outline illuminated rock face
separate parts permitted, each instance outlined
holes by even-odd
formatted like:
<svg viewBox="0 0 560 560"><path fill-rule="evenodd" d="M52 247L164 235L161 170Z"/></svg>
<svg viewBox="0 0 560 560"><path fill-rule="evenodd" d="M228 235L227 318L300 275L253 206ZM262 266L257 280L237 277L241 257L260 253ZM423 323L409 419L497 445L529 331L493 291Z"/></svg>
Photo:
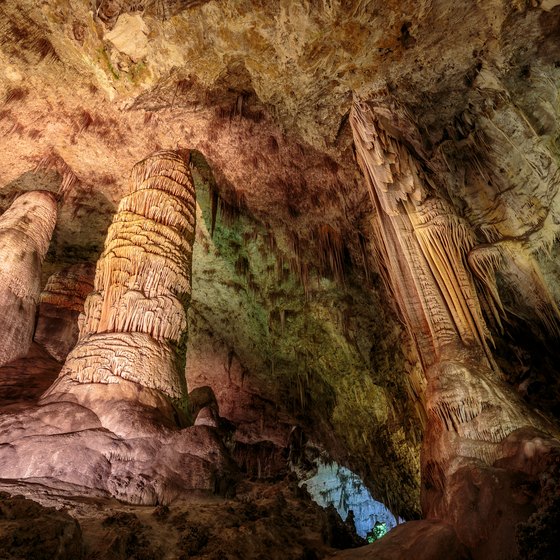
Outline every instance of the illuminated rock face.
<svg viewBox="0 0 560 560"><path fill-rule="evenodd" d="M41 290L41 266L48 249L57 218L57 203L52 193L41 191L32 191L19 196L10 207L0 218L0 330L2 341L0 348L0 365L6 364L27 353L33 338L36 311Z"/></svg>
<svg viewBox="0 0 560 560"><path fill-rule="evenodd" d="M452 523L461 541L476 552L474 558L516 558L515 525L527 517L526 508L515 504L512 471L527 481L535 482L534 476L551 468L560 451L551 426L541 417L530 410L504 381L494 361L490 347L492 340L481 310L481 301L494 303L489 309L496 311L499 306L490 258L482 258L481 252L498 251L495 244L479 248L467 222L456 215L452 207L428 181L432 180L419 163L422 152L421 143L411 147L399 139L399 127L414 128L394 109L360 101L354 105L351 118L358 158L366 179L377 215L374 222L381 265L387 287L392 293L415 345L428 382L426 401L428 419L422 454L422 506L425 517L443 519ZM554 314L544 287L540 284L543 305L537 308L537 315L554 325ZM533 449L522 467L513 458L527 448ZM479 300L471 266L482 281Z"/></svg>
<svg viewBox="0 0 560 560"><path fill-rule="evenodd" d="M37 324L35 331L34 340L41 345L55 358L60 361L64 361L71 349L75 346L79 336L78 318L83 311L85 298L93 289L93 281L95 270L95 266L89 263L81 263L67 268L52 275L49 279L40 297L40 301Z"/></svg>
<svg viewBox="0 0 560 560"><path fill-rule="evenodd" d="M3 477L16 479L47 478L56 486L86 495L99 493L116 497L127 502L146 504L166 503L192 489L224 493L237 471L215 429L201 425L178 429L187 422L185 368L186 340L186 312L189 301L195 218L194 191L189 169L182 155L174 152L159 152L136 165L133 171L131 193L123 199L109 231L104 251L98 262L93 291L86 299L85 312L81 315L79 340L68 356L59 377L41 399L40 406L0 418L0 471ZM55 292L59 283L53 280L48 286Z"/></svg>
<svg viewBox="0 0 560 560"><path fill-rule="evenodd" d="M123 198L108 232L104 252L98 260L93 292L86 298L84 313L79 319L80 333L78 342L68 357L58 380L45 396L46 400L56 400L59 393L84 394L83 384L120 384L127 381L145 389L157 400L172 400L179 416L186 414L186 396L185 366L187 321L186 314L191 294L192 251L195 223L195 194L190 171L182 158L174 152L160 152L139 163L133 168L131 193ZM134 390L129 397L134 400L137 394Z"/></svg>

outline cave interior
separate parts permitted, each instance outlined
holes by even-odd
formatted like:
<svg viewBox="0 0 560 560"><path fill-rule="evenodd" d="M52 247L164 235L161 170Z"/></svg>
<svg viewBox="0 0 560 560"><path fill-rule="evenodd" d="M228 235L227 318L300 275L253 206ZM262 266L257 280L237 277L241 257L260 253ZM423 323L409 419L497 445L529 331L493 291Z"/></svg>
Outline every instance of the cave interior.
<svg viewBox="0 0 560 560"><path fill-rule="evenodd" d="M560 543L560 0L277 0L1 0L0 5L0 560L139 560L319 560L556 560Z"/></svg>

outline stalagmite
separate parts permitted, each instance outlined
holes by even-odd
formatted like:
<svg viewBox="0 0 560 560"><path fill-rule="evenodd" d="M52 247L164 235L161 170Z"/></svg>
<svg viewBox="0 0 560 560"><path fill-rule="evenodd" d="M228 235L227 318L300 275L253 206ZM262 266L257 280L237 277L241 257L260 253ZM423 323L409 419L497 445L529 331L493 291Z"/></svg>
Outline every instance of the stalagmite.
<svg viewBox="0 0 560 560"><path fill-rule="evenodd" d="M133 170L131 191L122 201L109 229L104 251L97 264L94 284L79 318L79 339L67 358L58 378L41 399L38 406L19 413L0 415L0 471L5 479L48 479L50 484L73 493L112 496L131 503L150 504L167 503L183 493L192 489L225 493L238 472L216 430L208 426L186 426L188 418L185 374L186 336L186 313L191 294L191 269L195 222L195 192L189 169L183 156L177 152L159 152L137 164ZM65 274L52 277L44 298L53 306L63 304L69 309L78 306L87 284L79 279L84 270L78 266Z"/></svg>
<svg viewBox="0 0 560 560"><path fill-rule="evenodd" d="M63 394L84 395L83 384L119 384L126 380L171 400L179 417L186 413L186 383L184 375L186 347L186 313L190 301L192 256L195 226L195 193L190 171L184 160L175 152L159 152L139 163L133 169L131 191L121 202L108 232L104 251L97 264L93 291L86 299L84 313L79 319L80 331L78 343L69 355L57 381L44 396L44 402L56 400ZM129 397L135 399L135 390Z"/></svg>
<svg viewBox="0 0 560 560"><path fill-rule="evenodd" d="M515 557L514 531L521 514L517 512L508 471L518 469L528 478L548 468L558 447L551 428L545 420L528 409L510 387L505 384L492 356L492 339L483 317L471 268L479 280L485 299L498 322L503 310L498 294L494 274L508 251L515 266L531 277L544 303L537 309L545 323L552 328L556 308L535 275L515 250L499 244L479 248L467 222L456 215L450 203L430 188L429 178L420 166L421 149L418 144L412 152L410 138L404 143L398 135L399 115L375 103L358 101L352 106L351 121L358 159L365 177L376 214L374 223L382 272L414 341L428 381L426 400L428 419L422 454L422 506L425 517L443 519L453 524L461 541L482 557L505 558ZM513 458L524 446L532 447L534 453L522 468L514 464ZM488 528L493 523L497 524L495 536ZM408 122L408 133L413 127Z"/></svg>
<svg viewBox="0 0 560 560"><path fill-rule="evenodd" d="M48 249L57 218L57 205L55 197L47 191L34 191L23 194L16 199L10 207L0 218L0 365L4 365L26 354L32 342L36 311L41 289L41 271L42 263Z"/></svg>
<svg viewBox="0 0 560 560"><path fill-rule="evenodd" d="M78 340L78 317L83 311L85 299L93 289L93 281L95 270L95 266L89 263L79 263L57 272L50 277L40 297L40 301L37 324L35 331L34 340L40 344L55 358L61 362L65 359Z"/></svg>

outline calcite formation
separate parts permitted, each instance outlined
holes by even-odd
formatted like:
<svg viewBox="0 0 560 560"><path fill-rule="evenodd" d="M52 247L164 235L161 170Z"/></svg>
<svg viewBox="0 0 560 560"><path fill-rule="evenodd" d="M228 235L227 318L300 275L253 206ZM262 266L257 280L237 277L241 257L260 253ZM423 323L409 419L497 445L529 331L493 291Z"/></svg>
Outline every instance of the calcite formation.
<svg viewBox="0 0 560 560"><path fill-rule="evenodd" d="M351 118L358 159L364 173L376 213L374 224L380 261L386 283L413 338L428 381L427 400L428 424L423 446L423 512L427 517L452 521L461 541L482 557L501 547L501 552L492 558L507 558L515 555L515 543L503 535L513 533L518 518L515 505L509 504L508 515L500 520L500 530L493 533L486 529L496 517L496 503L500 500L497 488L492 488L491 477L508 477L494 467L512 468L508 461L512 448L537 445L538 450L522 470L528 477L545 470L558 452L554 428L545 419L529 410L504 382L491 351L492 338L485 322L469 263L477 263L475 271L483 280L481 297L498 303L497 290L490 277L492 259L479 258L480 252L497 251L496 244L479 248L467 222L459 217L433 186L434 178L420 165L421 145L406 145L399 133L399 126L414 128L397 109L358 100L353 107ZM546 296L536 312L554 326L555 315L541 310L554 308ZM475 511L466 523L457 512L464 512L465 504L471 504ZM480 485L492 498L478 496ZM488 263L484 270L480 263Z"/></svg>
<svg viewBox="0 0 560 560"><path fill-rule="evenodd" d="M41 268L56 224L57 214L57 203L53 194L45 191L32 191L19 196L0 218L0 329L2 341L0 345L0 366L27 354L33 338L36 311L41 291Z"/></svg>
<svg viewBox="0 0 560 560"><path fill-rule="evenodd" d="M183 377L184 308L172 294L149 290L149 271L133 271L138 244L148 246L157 261L161 244L175 267L177 255L158 239L159 217L154 231L129 230L136 217L117 226L140 242L121 239L113 226L92 295L66 344L80 337L56 385L33 413L3 419L2 474L15 477L46 476L135 500L156 500L190 484L172 473L194 472L195 458L178 459L179 440L195 433L206 443L226 416L236 426L232 440L250 472L266 473L261 456L271 446L283 452L290 429L328 445L333 457L359 473L376 496L407 520L420 516L420 461L422 465L423 514L431 518L416 534L443 516L451 525L427 531L427 538L450 550L456 537L470 549L467 555L490 559L515 558L513 527L534 512L546 481L558 479L549 469L556 445L547 422L559 420L560 185L559 50L560 5L557 0L493 0L466 2L419 0L239 1L4 0L0 5L0 206L6 208L14 193L35 188L31 167L54 189L62 176L60 215L48 259L49 271L99 257L111 217L127 189L124 171L161 146L187 145L197 152L192 162L200 177L194 299L189 311L190 386L211 386L219 406L202 394L187 409ZM46 301L35 338L64 359L61 343L49 340ZM34 369L17 360L6 366L22 388ZM400 535L422 553L431 549L404 528ZM189 410L199 415L195 429L177 430ZM354 153L360 158L370 187L365 189ZM159 209L158 194L145 208ZM350 111L354 99L369 100ZM39 347L23 359L37 360ZM132 207L133 216L148 216Z"/></svg>
<svg viewBox="0 0 560 560"><path fill-rule="evenodd" d="M69 355L57 381L44 397L44 401L56 399L60 392L83 393L82 384L118 384L125 380L172 400L179 416L186 415L186 394L185 367L187 319L186 314L191 294L191 274L195 221L195 192L190 172L183 158L175 152L160 152L137 164L133 169L131 191L121 202L116 215L109 229L104 251L97 264L94 289L85 302L84 314L79 317L80 333L78 343Z"/></svg>
<svg viewBox="0 0 560 560"><path fill-rule="evenodd" d="M75 346L79 336L78 319L84 308L85 299L93 289L95 266L89 263L78 263L53 274L48 280L46 285L41 294L37 322L34 337L35 342L40 344L55 358L59 361L64 361L71 349Z"/></svg>
<svg viewBox="0 0 560 560"><path fill-rule="evenodd" d="M98 262L93 291L86 299L85 312L81 315L79 340L68 356L58 378L40 401L40 405L17 414L0 416L0 457L0 469L3 477L18 479L49 479L51 484L84 494L111 495L128 502L150 504L169 502L188 489L226 493L236 470L216 431L207 426L179 427L187 423L185 368L186 338L186 312L190 297L190 282L195 220L195 194L189 168L182 152L157 152L133 167L131 192L123 199L109 231L104 251ZM53 292L59 281L48 284Z"/></svg>

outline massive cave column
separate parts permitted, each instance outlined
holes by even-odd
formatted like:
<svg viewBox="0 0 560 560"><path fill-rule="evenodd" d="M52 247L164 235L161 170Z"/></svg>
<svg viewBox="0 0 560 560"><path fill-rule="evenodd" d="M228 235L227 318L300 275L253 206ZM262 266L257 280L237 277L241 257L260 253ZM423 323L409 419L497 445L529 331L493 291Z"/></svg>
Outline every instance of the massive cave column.
<svg viewBox="0 0 560 560"><path fill-rule="evenodd" d="M20 195L0 218L0 366L26 355L32 341L35 324L35 316L41 290L41 271L42 263L47 252L57 219L57 203L54 195L45 191L33 191Z"/></svg>
<svg viewBox="0 0 560 560"><path fill-rule="evenodd" d="M97 264L93 292L86 298L84 313L80 318L80 333L78 342L68 356L58 379L43 397L43 403L61 400L76 400L96 412L106 427L115 431L122 431L122 421L115 417L115 408L127 403L149 406L168 419L180 424L186 421L187 399L185 369L187 334L187 309L190 301L192 256L195 227L195 192L189 168L180 153L163 151L149 157L133 167L131 192L123 198L108 232L104 250Z"/></svg>
<svg viewBox="0 0 560 560"><path fill-rule="evenodd" d="M434 178L420 166L422 147L410 134L411 124L396 111L365 102L356 102L352 110L351 121L358 159L364 174L376 213L374 224L382 273L414 342L428 381L426 400L428 420L422 453L422 506L425 517L444 519L452 523L464 544L477 551L473 558L515 558L514 525L527 517L527 508L520 512L518 503L512 502L511 481L502 473L519 468L519 456L525 457L524 476L531 477L546 463L545 458L556 445L546 432L551 428L540 416L531 412L514 392L505 384L492 356L492 340L483 317L481 304L468 263L476 242L468 225L455 213L452 206L435 188ZM485 305L494 299L487 284L483 299Z"/></svg>
<svg viewBox="0 0 560 560"><path fill-rule="evenodd" d="M185 375L187 311L191 293L191 270L195 225L195 194L189 167L180 152L158 152L133 167L131 193L123 198L108 232L104 250L97 264L93 290L85 301L84 312L79 318L79 339L67 358L58 378L36 406L11 414L0 414L0 476L17 480L40 480L46 485L76 494L112 496L130 503L147 504L166 504L192 490L225 493L235 478L237 471L217 431L207 426L187 426L187 397ZM56 292L68 303L68 290L53 280L50 301L57 304Z"/></svg>

